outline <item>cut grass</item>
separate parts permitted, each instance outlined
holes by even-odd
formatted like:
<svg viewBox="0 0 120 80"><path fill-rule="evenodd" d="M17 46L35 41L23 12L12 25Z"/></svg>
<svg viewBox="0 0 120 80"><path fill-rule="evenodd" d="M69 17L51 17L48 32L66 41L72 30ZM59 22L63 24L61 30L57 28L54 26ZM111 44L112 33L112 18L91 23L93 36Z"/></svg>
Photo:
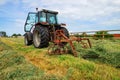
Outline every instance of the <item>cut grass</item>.
<svg viewBox="0 0 120 80"><path fill-rule="evenodd" d="M92 61L96 62L103 63L110 65L114 67L119 67L120 65L120 40L94 40L91 42L95 44L91 44L94 46L90 49L77 48L78 53L79 51L80 56L81 56L86 59Z"/></svg>
<svg viewBox="0 0 120 80"><path fill-rule="evenodd" d="M44 74L44 71L40 70L41 69L37 70L39 69L25 60L24 56L21 55L16 52L12 51L11 47L8 46L1 42L0 43L0 48L1 46L3 50L1 51L0 52L0 79L3 80L14 80L12 79L17 80L22 80L26 77L33 76L37 76L35 77L39 76L43 76L41 75Z"/></svg>
<svg viewBox="0 0 120 80"><path fill-rule="evenodd" d="M1 42L5 44L2 45L5 45L10 46L10 52L7 48L6 50L8 50L7 52L1 51L4 53L0 53L1 54L3 55L4 54L8 55L4 58L3 56L0 61L4 61L4 59L6 63L3 62L4 66L7 65L8 62L14 64L12 65L7 66L3 69L0 70L7 73L12 73L10 74L14 77L11 77L18 80L18 78L19 76L19 79L24 80L28 79L29 80L50 80L119 80L120 78L120 70L116 69L115 68L105 64L99 63L96 64L94 60L90 61L82 59L81 56L88 54L93 53L99 54L97 52L98 49L95 48L96 43L94 42L93 48L91 49L86 49L88 50L83 49L78 46L77 50L79 53L79 57L77 58L76 58L73 56L68 54L64 55L54 55L50 56L46 54L47 50L48 49L36 49L32 46L24 46L22 38L2 38ZM16 54L22 57L19 58L15 58ZM9 59L9 60L6 59L10 57L13 58L13 60ZM100 51L103 55L104 48L102 52L100 49L99 53ZM99 41L95 41L97 42L100 44L102 43ZM30 71L26 71L29 69L30 69ZM7 76L7 74L3 74L6 76ZM117 48L115 51L117 52ZM26 65L25 67L22 65ZM24 79L21 78L22 76ZM21 60L24 59L24 61ZM98 61L101 62L103 61ZM32 67L29 66L31 65ZM11 68L12 66L12 70ZM3 77L2 75L1 77ZM8 78L10 78L9 76ZM118 51L119 53L119 50ZM12 54L13 53L15 54ZM33 64L30 64L31 63ZM32 68L33 67L35 68ZM10 56L9 55L10 54Z"/></svg>

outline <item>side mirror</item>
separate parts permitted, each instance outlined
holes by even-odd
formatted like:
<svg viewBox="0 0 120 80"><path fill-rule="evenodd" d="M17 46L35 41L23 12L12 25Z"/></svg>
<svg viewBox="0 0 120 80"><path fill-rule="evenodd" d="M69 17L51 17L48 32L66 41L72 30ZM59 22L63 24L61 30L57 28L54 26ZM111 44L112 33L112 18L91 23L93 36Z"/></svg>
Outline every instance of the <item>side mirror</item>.
<svg viewBox="0 0 120 80"><path fill-rule="evenodd" d="M28 23L25 23L26 26Z"/></svg>

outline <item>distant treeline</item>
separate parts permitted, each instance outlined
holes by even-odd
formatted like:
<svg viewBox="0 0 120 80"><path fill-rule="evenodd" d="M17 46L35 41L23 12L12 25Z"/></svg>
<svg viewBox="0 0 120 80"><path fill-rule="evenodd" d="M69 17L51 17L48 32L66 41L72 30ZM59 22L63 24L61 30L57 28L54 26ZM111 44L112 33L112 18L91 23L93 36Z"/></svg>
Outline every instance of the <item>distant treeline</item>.
<svg viewBox="0 0 120 80"><path fill-rule="evenodd" d="M15 37L22 36L22 35L18 33L18 34L15 33L10 36L7 35L5 31L0 31L0 37Z"/></svg>
<svg viewBox="0 0 120 80"><path fill-rule="evenodd" d="M22 36L21 34L15 34L15 32L12 36L12 37L15 36L13 37Z"/></svg>

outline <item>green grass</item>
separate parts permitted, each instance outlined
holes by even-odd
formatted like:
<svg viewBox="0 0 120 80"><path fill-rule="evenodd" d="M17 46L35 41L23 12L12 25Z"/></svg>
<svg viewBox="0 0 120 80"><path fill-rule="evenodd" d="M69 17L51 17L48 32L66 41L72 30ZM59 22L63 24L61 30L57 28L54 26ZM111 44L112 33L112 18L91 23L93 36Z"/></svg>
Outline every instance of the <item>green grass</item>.
<svg viewBox="0 0 120 80"><path fill-rule="evenodd" d="M2 47L2 51L0 51L0 79L3 80L14 80L12 79L18 80L22 80L26 77L28 77L29 80L29 76L34 76L38 77L42 75L43 73L44 75L44 71L40 70L41 69L37 70L39 69L25 60L24 56L21 55L16 52L13 51L12 48L1 42L0 43L0 47Z"/></svg>
<svg viewBox="0 0 120 80"><path fill-rule="evenodd" d="M92 43L93 47L90 49L77 48L78 53L79 51L79 56L91 61L103 63L116 67L120 67L120 40L94 40L92 41L93 45Z"/></svg>
<svg viewBox="0 0 120 80"><path fill-rule="evenodd" d="M91 40L93 45L94 46L90 49L84 49L80 47L80 45L76 46L77 51L79 56L77 57L72 56L71 54L59 55L53 55L51 56L47 54L47 50L46 48L42 49L36 49L32 46L25 46L22 38L1 38L0 45L0 79L3 80L14 80L12 79L19 80L120 80L120 70L115 68L115 67L119 65L119 55L120 49L119 51L120 45L119 46L120 41L118 40L102 40L104 41L98 40ZM82 58L85 57L85 59Z"/></svg>

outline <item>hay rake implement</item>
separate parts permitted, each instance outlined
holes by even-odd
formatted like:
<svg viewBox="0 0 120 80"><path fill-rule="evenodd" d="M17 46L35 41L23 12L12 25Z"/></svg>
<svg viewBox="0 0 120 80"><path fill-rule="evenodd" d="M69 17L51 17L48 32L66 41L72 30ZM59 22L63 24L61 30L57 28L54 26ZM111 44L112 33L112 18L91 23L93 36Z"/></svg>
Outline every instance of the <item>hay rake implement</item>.
<svg viewBox="0 0 120 80"><path fill-rule="evenodd" d="M71 50L74 56L77 57L77 52L73 43L75 41L81 44L83 48L91 48L91 44L89 39L87 38L77 38L71 39L65 36L63 30L57 30L52 34L55 34L54 41L53 39L52 43L48 48L48 54L51 54L49 55L54 54L62 54L70 52L69 51L68 47L66 47L64 43L69 43L69 44L71 48ZM84 41L85 41L86 39L87 43L83 42Z"/></svg>

